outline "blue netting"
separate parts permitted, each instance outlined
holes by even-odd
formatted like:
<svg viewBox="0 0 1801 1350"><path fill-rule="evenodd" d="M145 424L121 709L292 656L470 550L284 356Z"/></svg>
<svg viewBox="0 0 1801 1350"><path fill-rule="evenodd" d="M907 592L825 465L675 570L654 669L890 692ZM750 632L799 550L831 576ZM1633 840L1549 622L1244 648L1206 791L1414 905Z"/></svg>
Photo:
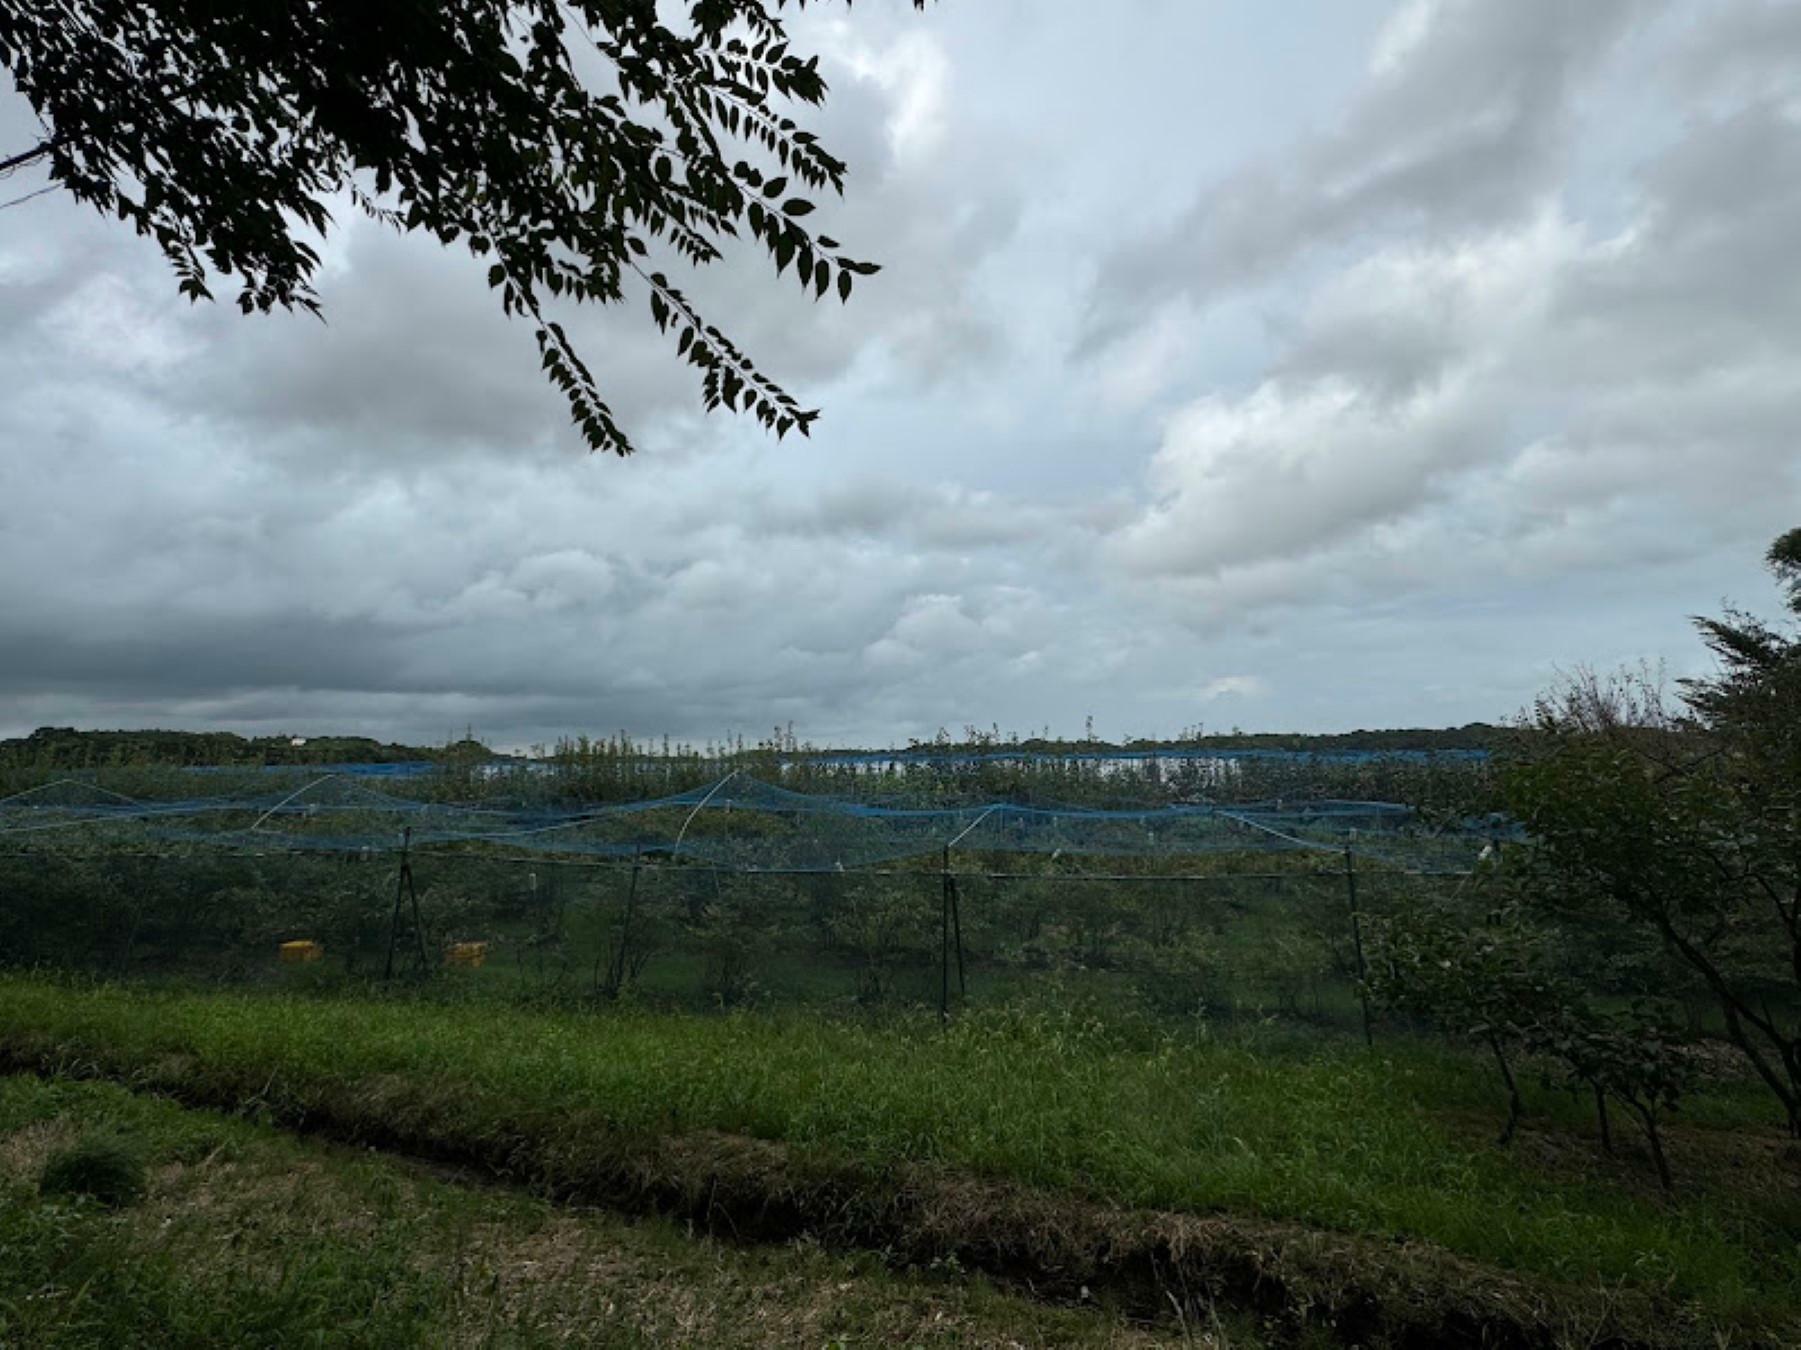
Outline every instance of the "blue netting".
<svg viewBox="0 0 1801 1350"><path fill-rule="evenodd" d="M914 765L973 766L996 764L1128 764L1196 762L1217 763L1271 761L1292 763L1363 764L1387 761L1406 763L1453 762L1481 763L1490 759L1490 752L1479 749L1336 749L1302 750L1271 748L1182 748L1067 750L953 750L926 748L898 751L856 751L812 753L794 760L820 766L847 766L876 769Z"/></svg>
<svg viewBox="0 0 1801 1350"><path fill-rule="evenodd" d="M296 784L290 779L262 794L144 801L73 780L51 783L0 800L0 847L97 849L143 847L245 851L304 850L383 852L399 847L405 832L417 851L620 857L652 853L743 871L832 871L864 868L955 850L960 854L1019 853L1152 857L1224 852L1352 854L1373 864L1417 871L1467 869L1490 839L1507 832L1494 820L1451 831L1428 828L1413 810L1393 803L1337 800L1176 806L1129 810L1029 807L1003 803L933 808L896 806L797 792L736 774L717 783L655 799L607 805L450 804L405 797L335 771Z"/></svg>

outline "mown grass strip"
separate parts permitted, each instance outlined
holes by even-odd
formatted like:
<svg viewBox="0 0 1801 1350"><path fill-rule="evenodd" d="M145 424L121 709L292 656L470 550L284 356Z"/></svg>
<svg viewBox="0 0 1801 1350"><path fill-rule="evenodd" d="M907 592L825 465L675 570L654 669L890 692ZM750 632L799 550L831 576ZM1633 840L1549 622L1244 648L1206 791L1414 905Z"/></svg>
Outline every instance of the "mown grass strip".
<svg viewBox="0 0 1801 1350"><path fill-rule="evenodd" d="M895 1276L871 1258L830 1253L815 1246L745 1247L692 1238L671 1224L565 1210L513 1191L458 1184L378 1154L334 1147L102 1083L0 1077L0 1344L23 1347L354 1346L364 1350L432 1345L738 1347L867 1345L1139 1347L1175 1340L1094 1309L1065 1309L1014 1297L954 1271ZM150 1163L148 1192L140 1202L120 1209L39 1194L38 1180L59 1147L91 1130L120 1133L141 1147ZM1261 1343L1253 1326L1233 1325L1217 1339L1214 1320L1197 1309L1193 1345L1252 1350Z"/></svg>
<svg viewBox="0 0 1801 1350"><path fill-rule="evenodd" d="M366 1000L333 1001L65 987L23 977L0 978L0 1045L15 1062L93 1067L219 1105L254 1099L287 1121L471 1159L541 1185L618 1200L629 1195L731 1222L832 1230L857 1240L903 1237L991 1250L995 1259L1076 1262L1077 1252L1127 1242L1147 1263L1196 1242L1218 1271L1233 1250L1247 1275L1269 1254L1279 1258L1258 1284L1349 1311L1379 1297L1391 1312L1410 1286L1441 1288L1416 1299L1431 1317L1449 1316L1444 1285L1475 1282L1459 1314L1552 1326L1574 1287L1605 1287L1664 1310L1663 1329L1768 1325L1792 1318L1798 1284L1792 1201L1697 1193L1672 1206L1628 1186L1538 1173L1456 1130L1454 1116L1481 1099L1456 1062L1425 1052L1383 1058L1333 1046L1279 1053L1201 1042L1126 1043L1080 1018L994 1014L936 1033L926 1023L879 1027L802 1018L588 1017ZM1155 1232L1128 1243L1116 1210L1230 1211L1235 1220ZM1381 1239L1402 1257L1365 1271L1371 1251L1267 1225L1278 1219ZM995 1221L933 1214L971 1181L990 1185L962 1196L998 1211ZM1423 1238L1442 1248L1449 1279L1433 1280ZM1044 1202L1037 1194L1104 1204L1080 1211ZM1471 1261L1532 1277L1482 1279Z"/></svg>

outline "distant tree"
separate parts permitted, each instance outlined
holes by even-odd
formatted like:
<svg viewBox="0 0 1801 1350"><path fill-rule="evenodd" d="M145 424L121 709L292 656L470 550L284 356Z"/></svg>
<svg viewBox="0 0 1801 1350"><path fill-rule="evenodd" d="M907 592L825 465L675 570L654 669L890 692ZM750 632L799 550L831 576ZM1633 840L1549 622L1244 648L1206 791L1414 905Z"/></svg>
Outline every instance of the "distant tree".
<svg viewBox="0 0 1801 1350"><path fill-rule="evenodd" d="M1672 706L1655 680L1642 675L1605 680L1581 673L1541 700L1530 717L1536 747L1505 775L1508 801L1535 842L1524 858L1532 893L1551 911L1582 918L1593 934L1616 933L1622 945L1651 940L1711 996L1726 1029L1801 1135L1801 634L1730 610L1723 618L1696 621L1721 668L1709 677L1682 682L1680 705ZM1778 538L1767 556L1793 619L1801 619L1801 529Z"/></svg>
<svg viewBox="0 0 1801 1350"><path fill-rule="evenodd" d="M1801 633L1792 621L1788 632L1734 608L1721 619L1703 618L1696 620L1704 639L1721 662L1721 672L1712 679L1684 681L1686 703L1717 735L1727 740L1750 772L1743 779L1748 801L1761 817L1773 812L1781 818L1797 809L1797 785L1801 783ZM1801 527L1780 536L1766 553L1766 562L1784 594L1785 606L1795 621L1801 621Z"/></svg>
<svg viewBox="0 0 1801 1350"><path fill-rule="evenodd" d="M331 227L330 203L340 196L400 232L425 231L489 260L488 280L506 312L532 323L544 366L591 448L628 454L632 446L562 327L545 314L546 298L618 303L633 284L680 355L699 370L704 404L748 412L780 436L815 420L696 309L661 267L668 253L699 267L720 259L725 241L747 233L812 295L850 297L855 277L876 271L804 223L820 190L842 191L846 167L782 110L780 100L818 106L827 92L816 58L792 52L776 0L385 0L381 3L209 4L186 0L0 0L0 59L44 126L42 140L0 158L0 176L30 162L47 162L52 183L158 242L190 299L211 298L210 276L237 277L242 310L320 309L311 282L320 260L306 236Z"/></svg>

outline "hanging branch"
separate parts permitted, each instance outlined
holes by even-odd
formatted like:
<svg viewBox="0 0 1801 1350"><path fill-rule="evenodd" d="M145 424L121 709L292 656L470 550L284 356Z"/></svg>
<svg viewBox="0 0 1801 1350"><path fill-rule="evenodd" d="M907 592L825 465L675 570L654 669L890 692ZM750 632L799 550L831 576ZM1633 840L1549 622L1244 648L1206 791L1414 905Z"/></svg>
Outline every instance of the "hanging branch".
<svg viewBox="0 0 1801 1350"><path fill-rule="evenodd" d="M210 299L220 277L237 279L240 309L319 312L316 239L332 229L331 199L346 194L359 212L403 232L424 232L492 261L487 278L507 313L529 319L547 379L560 390L588 447L627 455L632 449L588 363L546 306L553 301L618 304L627 265L651 282L651 313L660 330L681 327L678 354L700 370L704 405L747 412L776 434L808 433L818 411L805 409L690 303L664 273L639 266L658 242L696 269L724 259L729 241L750 241L816 300L834 289L847 302L857 278L878 270L800 223L817 209L811 194L842 194L848 169L785 110L820 106L828 92L816 58L791 52L779 0L689 0L679 8L635 0L410 0L376 6L195 6L168 0L123 5L101 0L0 0L0 61L50 132L41 143L0 161L0 174L48 157L52 184L157 242L190 300ZM598 82L578 77L569 44L578 32L607 69Z"/></svg>

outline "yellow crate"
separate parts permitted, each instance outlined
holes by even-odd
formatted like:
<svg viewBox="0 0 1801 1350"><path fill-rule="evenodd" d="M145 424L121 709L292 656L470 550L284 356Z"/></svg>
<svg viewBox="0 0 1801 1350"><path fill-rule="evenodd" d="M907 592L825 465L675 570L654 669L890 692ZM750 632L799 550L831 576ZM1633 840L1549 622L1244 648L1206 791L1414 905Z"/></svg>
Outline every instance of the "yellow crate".
<svg viewBox="0 0 1801 1350"><path fill-rule="evenodd" d="M488 943L484 941L452 943L447 949L445 955L445 965L452 966L478 968L484 965L487 952Z"/></svg>
<svg viewBox="0 0 1801 1350"><path fill-rule="evenodd" d="M280 963L293 964L318 961L322 958L324 951L323 944L313 940L297 940L280 943L279 954Z"/></svg>

